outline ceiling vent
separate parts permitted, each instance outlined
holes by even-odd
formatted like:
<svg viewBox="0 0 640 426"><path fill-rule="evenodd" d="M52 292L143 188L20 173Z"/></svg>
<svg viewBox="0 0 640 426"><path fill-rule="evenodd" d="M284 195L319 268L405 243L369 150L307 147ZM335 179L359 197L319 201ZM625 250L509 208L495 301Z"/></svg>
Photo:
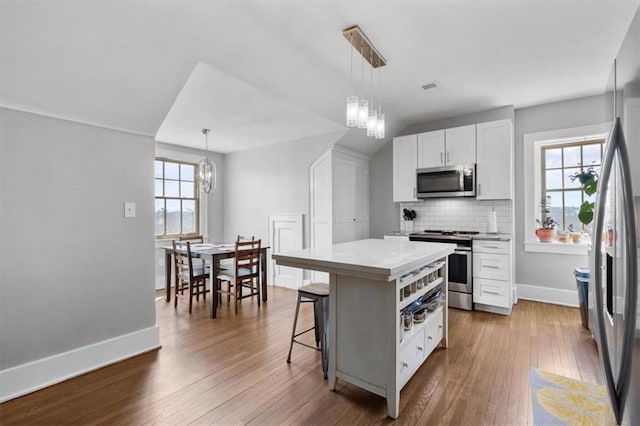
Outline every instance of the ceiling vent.
<svg viewBox="0 0 640 426"><path fill-rule="evenodd" d="M437 81L433 81L431 82L426 84L422 86L423 90L430 92L435 92L440 90L440 86L438 82Z"/></svg>

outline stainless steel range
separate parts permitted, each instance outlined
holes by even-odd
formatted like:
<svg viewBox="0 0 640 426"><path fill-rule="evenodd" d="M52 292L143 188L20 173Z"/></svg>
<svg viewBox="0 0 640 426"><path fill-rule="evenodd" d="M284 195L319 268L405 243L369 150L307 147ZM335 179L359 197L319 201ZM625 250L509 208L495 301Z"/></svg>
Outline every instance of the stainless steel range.
<svg viewBox="0 0 640 426"><path fill-rule="evenodd" d="M411 241L455 243L457 247L453 254L449 256L448 276L449 284L448 298L450 307L458 308L468 310L473 310L472 247L472 237L479 232L459 231L424 230L426 231L410 234L409 238Z"/></svg>

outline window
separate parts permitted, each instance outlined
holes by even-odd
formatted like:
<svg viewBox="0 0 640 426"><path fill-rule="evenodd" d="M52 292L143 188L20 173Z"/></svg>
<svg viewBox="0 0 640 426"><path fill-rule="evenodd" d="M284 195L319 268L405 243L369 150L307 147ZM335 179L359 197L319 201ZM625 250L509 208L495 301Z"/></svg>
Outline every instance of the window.
<svg viewBox="0 0 640 426"><path fill-rule="evenodd" d="M583 196L579 184L570 180L569 176L580 168L579 162L587 168L592 165L599 173L602 149L588 145L601 145L606 138L611 127L611 122L593 125L523 134L523 149L524 211L521 218L522 222L524 248L525 252L534 252L576 255L586 255L588 238L579 244L558 242L546 243L540 242L536 235L537 221L540 217L540 203L548 193L552 198L550 209L554 219L559 222L558 230L573 224L577 231L583 228L577 218L577 211Z"/></svg>
<svg viewBox="0 0 640 426"><path fill-rule="evenodd" d="M583 230L584 225L577 219L581 204L585 201L593 202L596 196L587 196L582 189L581 182L577 179L572 181L571 176L583 169L592 168L599 176L604 143L603 139L545 145L541 147L541 186L542 191L540 200L546 200L551 216L558 224L558 229L566 229Z"/></svg>
<svg viewBox="0 0 640 426"><path fill-rule="evenodd" d="M160 158L156 158L155 163L155 236L161 238L198 233L199 203L197 187L197 164Z"/></svg>

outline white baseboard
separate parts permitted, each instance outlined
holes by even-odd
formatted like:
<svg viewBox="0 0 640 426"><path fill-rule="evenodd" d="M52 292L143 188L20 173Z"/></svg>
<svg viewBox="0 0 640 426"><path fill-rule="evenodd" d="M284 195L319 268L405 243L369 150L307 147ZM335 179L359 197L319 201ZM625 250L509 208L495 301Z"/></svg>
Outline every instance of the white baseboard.
<svg viewBox="0 0 640 426"><path fill-rule="evenodd" d="M142 353L160 348L158 325L79 348L6 369L0 371L0 403L35 391L106 366Z"/></svg>
<svg viewBox="0 0 640 426"><path fill-rule="evenodd" d="M517 298L521 299L560 305L574 307L578 307L578 295L577 290L565 290L546 287L520 284L517 284Z"/></svg>

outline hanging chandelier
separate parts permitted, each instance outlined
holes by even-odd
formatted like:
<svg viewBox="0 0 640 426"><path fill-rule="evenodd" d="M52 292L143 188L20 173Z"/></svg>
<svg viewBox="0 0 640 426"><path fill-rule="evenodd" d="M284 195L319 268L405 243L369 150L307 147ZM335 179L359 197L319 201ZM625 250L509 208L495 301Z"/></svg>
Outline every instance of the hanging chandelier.
<svg viewBox="0 0 640 426"><path fill-rule="evenodd" d="M363 32L357 25L343 30L343 36L350 42L350 75L351 93L347 98L347 106L346 123L347 127L357 127L362 129L366 129L367 136L381 139L385 137L385 116L382 112L381 107L380 80L380 68L386 65L386 61L369 40ZM361 54L361 96L359 97L354 94L353 82L353 51L356 50ZM369 87L371 102L365 97L365 80L364 76L365 64L364 66L365 58L370 66ZM373 70L378 69L378 108L376 111L375 107L373 91Z"/></svg>
<svg viewBox="0 0 640 426"><path fill-rule="evenodd" d="M201 133L205 136L205 157L199 161L198 172L200 193L208 193L216 189L217 183L217 168L215 163L208 158L208 134L211 129L202 129Z"/></svg>

